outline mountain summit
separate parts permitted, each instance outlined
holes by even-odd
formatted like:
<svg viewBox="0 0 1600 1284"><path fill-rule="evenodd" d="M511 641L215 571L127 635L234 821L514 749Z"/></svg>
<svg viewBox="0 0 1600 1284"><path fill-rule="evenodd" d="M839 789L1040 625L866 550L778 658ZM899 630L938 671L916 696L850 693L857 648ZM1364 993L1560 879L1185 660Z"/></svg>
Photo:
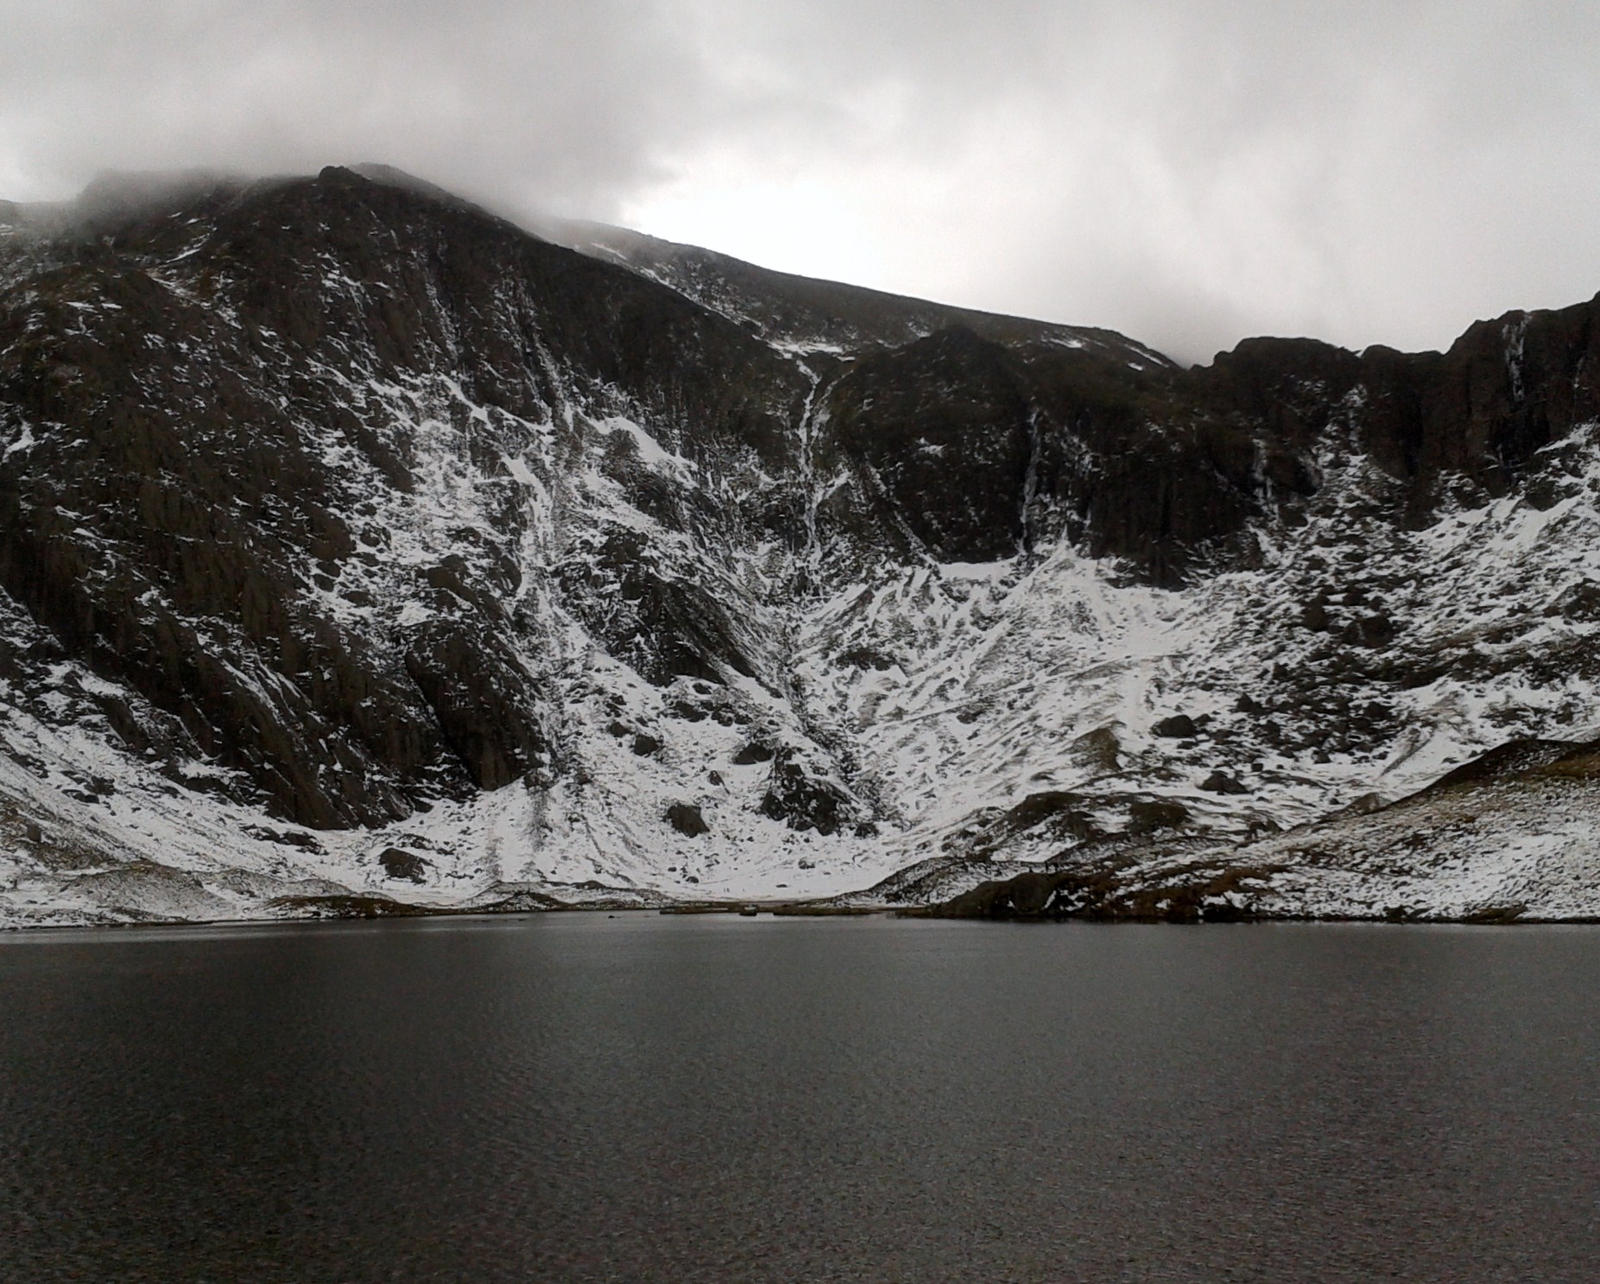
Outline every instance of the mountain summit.
<svg viewBox="0 0 1600 1284"><path fill-rule="evenodd" d="M975 313L777 273L614 229L570 226L545 240L397 172L371 167L303 178L98 184L79 207L0 206L0 920L32 923L807 897L995 914L1575 917L1600 913L1594 747L1600 712L1600 302L1476 323L1443 355L1259 338L1190 371L1115 333Z"/></svg>

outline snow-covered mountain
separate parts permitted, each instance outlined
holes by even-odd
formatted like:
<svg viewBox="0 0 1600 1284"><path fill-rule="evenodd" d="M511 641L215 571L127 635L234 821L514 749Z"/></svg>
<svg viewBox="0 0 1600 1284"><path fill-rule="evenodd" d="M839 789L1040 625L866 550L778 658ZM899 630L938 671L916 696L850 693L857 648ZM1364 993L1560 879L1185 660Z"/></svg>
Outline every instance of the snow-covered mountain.
<svg viewBox="0 0 1600 1284"><path fill-rule="evenodd" d="M1446 353L1348 352L1310 341L1254 340L1192 371L1114 333L973 313L780 274L614 229L564 226L542 239L393 171L328 169L314 179L102 182L71 207L0 206L0 922L33 923L742 899L921 905L982 914L1573 916L1600 914L1594 740L1600 721L1600 303L1477 323Z"/></svg>

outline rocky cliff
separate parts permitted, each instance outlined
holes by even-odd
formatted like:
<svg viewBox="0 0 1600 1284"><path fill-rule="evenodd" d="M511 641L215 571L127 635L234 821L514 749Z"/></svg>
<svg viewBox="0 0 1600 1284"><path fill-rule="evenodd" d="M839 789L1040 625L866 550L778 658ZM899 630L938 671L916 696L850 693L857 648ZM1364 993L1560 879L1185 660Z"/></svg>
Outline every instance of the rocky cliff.
<svg viewBox="0 0 1600 1284"><path fill-rule="evenodd" d="M348 907L473 906L837 895L883 883L879 901L922 904L1049 870L1157 888L1175 850L1260 876L1196 897L1215 912L1470 913L1543 904L1529 860L1564 863L1560 917L1599 911L1568 875L1591 856L1584 774L1550 807L1449 849L1470 865L1475 899L1395 890L1438 851L1406 803L1344 846L1295 827L1392 803L1509 740L1584 741L1600 723L1600 386L1594 304L1477 323L1446 353L1348 352L1307 340L1253 340L1191 371L1113 333L995 317L785 276L608 228L566 227L543 239L393 171L328 169L314 179L103 182L70 207L0 206L0 914L15 922L246 916ZM1501 782L1493 814L1543 789Z"/></svg>

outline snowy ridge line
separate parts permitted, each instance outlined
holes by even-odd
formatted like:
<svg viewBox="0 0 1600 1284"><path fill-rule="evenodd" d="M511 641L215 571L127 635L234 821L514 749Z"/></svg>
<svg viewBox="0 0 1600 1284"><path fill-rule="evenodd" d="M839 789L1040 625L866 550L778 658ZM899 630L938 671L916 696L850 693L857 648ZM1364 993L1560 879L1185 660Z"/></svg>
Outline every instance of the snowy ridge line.
<svg viewBox="0 0 1600 1284"><path fill-rule="evenodd" d="M104 263L50 242L0 292L0 570L0 923L232 918L392 906L442 909L854 897L894 877L914 904L961 895L1009 870L1154 886L1204 867L1218 909L1279 914L1596 914L1586 777L1517 776L1439 802L1411 795L1507 741L1584 741L1600 719L1600 431L1587 413L1502 477L1473 461L1441 468L1425 504L1367 430L1383 388L1331 382L1350 354L1296 351L1311 370L1260 385L1278 421L1181 401L1169 366L1121 336L990 317L986 334L951 333L947 311L909 301L838 312L756 276L718 277L715 256L626 263L669 288L338 174L136 227ZM1095 524L1124 449L1150 470L1198 433L1219 490L1124 497L1133 521L1181 523L1186 506L1238 504L1242 522L1164 566ZM1501 452L1542 385L1539 319L1528 314L1487 331L1486 361L1513 403L1482 444ZM1098 438L1046 397L1055 380L1124 435ZM906 458L873 454L892 427Z"/></svg>

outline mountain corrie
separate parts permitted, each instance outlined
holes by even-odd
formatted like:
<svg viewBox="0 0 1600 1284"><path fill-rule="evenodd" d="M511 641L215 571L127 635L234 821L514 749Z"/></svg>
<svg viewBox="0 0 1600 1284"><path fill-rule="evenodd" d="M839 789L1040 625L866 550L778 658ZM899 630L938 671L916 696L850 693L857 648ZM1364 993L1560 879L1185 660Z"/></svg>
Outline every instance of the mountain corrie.
<svg viewBox="0 0 1600 1284"><path fill-rule="evenodd" d="M1117 334L969 312L781 274L615 229L562 224L540 238L395 171L368 167L259 182L204 176L98 184L69 207L0 205L0 920L14 925L754 900L1004 916L1577 918L1600 914L1594 742L1600 720L1600 302L1476 323L1446 353L1350 352L1309 340L1253 339L1192 370Z"/></svg>

